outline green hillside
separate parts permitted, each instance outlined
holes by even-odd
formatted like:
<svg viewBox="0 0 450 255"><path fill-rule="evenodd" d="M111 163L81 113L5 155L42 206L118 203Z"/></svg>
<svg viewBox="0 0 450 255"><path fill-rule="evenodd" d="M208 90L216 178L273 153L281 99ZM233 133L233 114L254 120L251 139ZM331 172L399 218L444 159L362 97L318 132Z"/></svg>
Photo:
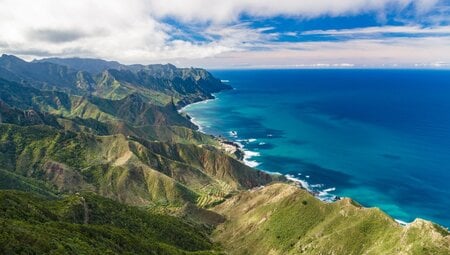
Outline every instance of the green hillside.
<svg viewBox="0 0 450 255"><path fill-rule="evenodd" d="M431 254L450 254L450 235L448 231L430 222L418 219L406 227L402 227L391 218L377 208L363 208L348 198L332 203L323 203L304 190L288 184L274 184L263 188L244 192L215 207L213 210L224 215L229 220L217 228L213 234L214 240L222 244L230 254Z"/></svg>
<svg viewBox="0 0 450 255"><path fill-rule="evenodd" d="M59 91L43 91L16 83L4 80L0 78L0 100L11 108L18 108L24 110L31 110L58 115L69 118L77 118L97 120L103 122L121 120L130 124L139 126L146 125L174 125L185 126L191 128L196 128L188 119L180 115L174 105L170 104L165 106L154 105L145 101L143 97L138 94L131 94L124 98L119 100L112 100L95 97L85 97L72 95Z"/></svg>
<svg viewBox="0 0 450 255"><path fill-rule="evenodd" d="M0 250L2 254L219 254L205 233L197 227L185 223L174 217L150 213L138 208L128 206L88 193L65 196L61 199L50 200L27 193L6 190L0 192Z"/></svg>
<svg viewBox="0 0 450 255"><path fill-rule="evenodd" d="M0 164L3 168L21 176L30 177L51 183L61 192L75 192L81 190L94 191L104 196L114 198L125 203L147 205L151 203L180 204L187 202L195 203L200 196L209 194L211 190L218 190L217 199L222 199L231 192L267 183L273 180L270 175L254 170L213 148L205 148L195 145L165 143L129 138L123 135L97 136L86 133L76 133L57 129L47 126L19 126L7 124L0 124Z"/></svg>

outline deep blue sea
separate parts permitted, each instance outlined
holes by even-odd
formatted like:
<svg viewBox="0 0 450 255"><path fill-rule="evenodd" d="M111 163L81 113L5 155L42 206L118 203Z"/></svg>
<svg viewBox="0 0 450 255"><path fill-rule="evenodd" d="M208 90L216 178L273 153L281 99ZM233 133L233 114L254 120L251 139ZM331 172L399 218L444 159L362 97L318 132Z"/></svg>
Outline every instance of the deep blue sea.
<svg viewBox="0 0 450 255"><path fill-rule="evenodd" d="M287 174L304 182L323 199L338 196L350 197L367 207L377 206L396 219L409 222L418 217L434 221L446 227L450 227L450 71L428 70L216 70L211 73L228 83L236 89L216 94L217 99L191 105L184 109L201 127L203 132L220 135L241 143L247 152L246 163L262 170Z"/></svg>

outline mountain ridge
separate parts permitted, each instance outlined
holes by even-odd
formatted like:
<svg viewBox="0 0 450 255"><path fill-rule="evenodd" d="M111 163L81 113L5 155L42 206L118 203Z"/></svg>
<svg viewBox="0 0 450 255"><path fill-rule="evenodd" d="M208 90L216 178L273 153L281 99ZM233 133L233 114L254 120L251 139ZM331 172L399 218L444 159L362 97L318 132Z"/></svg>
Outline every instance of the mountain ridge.
<svg viewBox="0 0 450 255"><path fill-rule="evenodd" d="M164 105L174 100L179 107L201 100L213 98L212 93L232 88L228 85L224 84L203 69L191 68L178 68L170 64L164 65L123 65L118 63L94 59L46 59L27 62L14 56L3 54L0 58L0 76L12 81L44 90L56 90L81 95L92 95L112 99L121 99L133 93L139 93L148 100L156 104ZM90 66L96 66L96 62L103 64L95 70ZM83 63L71 64L75 61L80 61Z"/></svg>
<svg viewBox="0 0 450 255"><path fill-rule="evenodd" d="M228 220L216 229L213 235L213 239L222 243L231 254L378 254L448 254L449 249L450 235L446 230L430 222L418 219L406 226L401 226L378 208L365 208L348 198L331 203L325 203L321 202L306 191L289 184L273 184L266 187L243 192L236 196L215 207L213 210L226 216ZM426 245L430 242L435 242L439 245Z"/></svg>

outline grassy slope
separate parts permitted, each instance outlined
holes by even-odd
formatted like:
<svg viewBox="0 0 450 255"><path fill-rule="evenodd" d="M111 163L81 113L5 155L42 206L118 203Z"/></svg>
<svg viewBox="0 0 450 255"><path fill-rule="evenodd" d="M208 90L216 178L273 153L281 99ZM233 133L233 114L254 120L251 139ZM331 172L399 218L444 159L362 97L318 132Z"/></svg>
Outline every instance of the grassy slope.
<svg viewBox="0 0 450 255"><path fill-rule="evenodd" d="M63 199L55 200L49 200L26 193L14 191L0 191L0 253L5 254L217 254L214 247L206 235L200 230L173 217L148 213L138 208L127 206L89 193L67 196Z"/></svg>
<svg viewBox="0 0 450 255"><path fill-rule="evenodd" d="M181 205L186 202L194 203L199 202L204 206L221 200L231 192L244 188L252 187L270 182L273 177L249 168L231 157L211 148L207 149L195 145L162 143L130 138L123 135L97 136L91 134L68 132L45 126L20 126L5 124L0 124L0 163L3 168L22 176L30 177L51 183L61 192L75 192L79 190L90 190L126 203L145 205L151 203ZM206 196L202 201L198 200Z"/></svg>
<svg viewBox="0 0 450 255"><path fill-rule="evenodd" d="M34 88L23 86L17 83L4 80L0 78L0 100L7 104L9 109L14 107L23 110L27 110L32 109L36 111L58 115L73 119L74 118L91 119L103 122L114 121L122 121L135 126L157 125L176 126L184 126L190 128L194 128L195 126L178 113L174 105L160 106L149 103L141 96L137 94L132 94L120 100L112 100L94 97L84 97L67 94L63 92L53 91L42 91Z"/></svg>
<svg viewBox="0 0 450 255"><path fill-rule="evenodd" d="M11 142L15 128L10 128L7 136L3 136L5 152L10 154L3 157L3 161L9 161L7 166L14 169L23 175L30 175L53 182L62 191L74 191L80 189L96 190L109 197L113 197L125 202L135 204L145 204L151 201L166 202L198 201L198 205L205 206L222 201L224 197L233 191L242 187L250 187L270 181L271 177L253 170L210 147L201 148L196 145L217 145L218 142L211 137L182 126L170 126L169 124L186 124L187 120L179 116L174 106L161 107L147 105L139 95L133 95L119 101L71 96L61 92L51 92L41 91L5 81L0 81L1 88L4 93L1 99L8 103L25 109L32 107L43 111L62 115L53 126L76 132L85 132L100 135L119 134L100 147L84 141L88 138L71 133L75 138L65 137L71 132L63 132L53 138L47 137L34 137L36 133L48 133L49 129L32 127L16 130L27 133L25 141L20 133ZM144 141L148 139L169 143L146 143L146 147L133 143L133 154L140 158L131 157L119 165L113 161L130 154L130 147L127 142L119 142L123 134ZM40 119L36 120L32 119L25 124L48 124ZM21 124L25 122L14 121L14 115L3 121ZM104 146L115 147L116 151L101 151ZM6 149L17 141L20 143L13 151ZM84 155L102 155L103 158L83 158ZM16 108L14 112L17 118L21 117L22 111ZM195 192L190 192L183 185L189 186ZM15 152L17 160L11 159ZM49 156L46 148L52 150ZM80 142L72 140L82 138ZM62 148L58 145L69 145ZM36 168L42 171L36 173Z"/></svg>
<svg viewBox="0 0 450 255"><path fill-rule="evenodd" d="M318 200L304 190L285 184L274 184L262 189L244 192L217 206L214 210L225 215L229 220L217 228L214 234L214 240L220 242L232 254L450 254L450 236L448 232L426 221L418 220L406 227L401 227L392 219L377 208L363 208L357 205L348 198L334 203L324 203Z"/></svg>
<svg viewBox="0 0 450 255"><path fill-rule="evenodd" d="M134 94L123 99L115 101L92 97L70 96L63 92L47 91L42 91L15 83L0 79L0 122L22 125L28 125L45 124L53 126L60 125L72 131L86 131L100 135L115 134L119 133L151 140L156 140L164 142L191 143L216 145L218 143L212 137L192 130L195 126L179 114L173 105L163 107L150 104L143 99L140 95ZM57 123L54 115L59 116Z"/></svg>

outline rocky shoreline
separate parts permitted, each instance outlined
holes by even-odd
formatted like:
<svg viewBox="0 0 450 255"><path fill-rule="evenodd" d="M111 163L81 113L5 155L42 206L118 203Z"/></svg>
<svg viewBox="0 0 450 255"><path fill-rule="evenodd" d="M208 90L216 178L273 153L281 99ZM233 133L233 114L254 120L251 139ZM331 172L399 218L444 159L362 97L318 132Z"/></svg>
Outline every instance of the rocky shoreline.
<svg viewBox="0 0 450 255"><path fill-rule="evenodd" d="M231 141L228 140L220 136L215 136L215 137L219 142L221 146L221 149L230 154L235 156L238 160L243 161L244 159L245 153L242 148L238 143Z"/></svg>

